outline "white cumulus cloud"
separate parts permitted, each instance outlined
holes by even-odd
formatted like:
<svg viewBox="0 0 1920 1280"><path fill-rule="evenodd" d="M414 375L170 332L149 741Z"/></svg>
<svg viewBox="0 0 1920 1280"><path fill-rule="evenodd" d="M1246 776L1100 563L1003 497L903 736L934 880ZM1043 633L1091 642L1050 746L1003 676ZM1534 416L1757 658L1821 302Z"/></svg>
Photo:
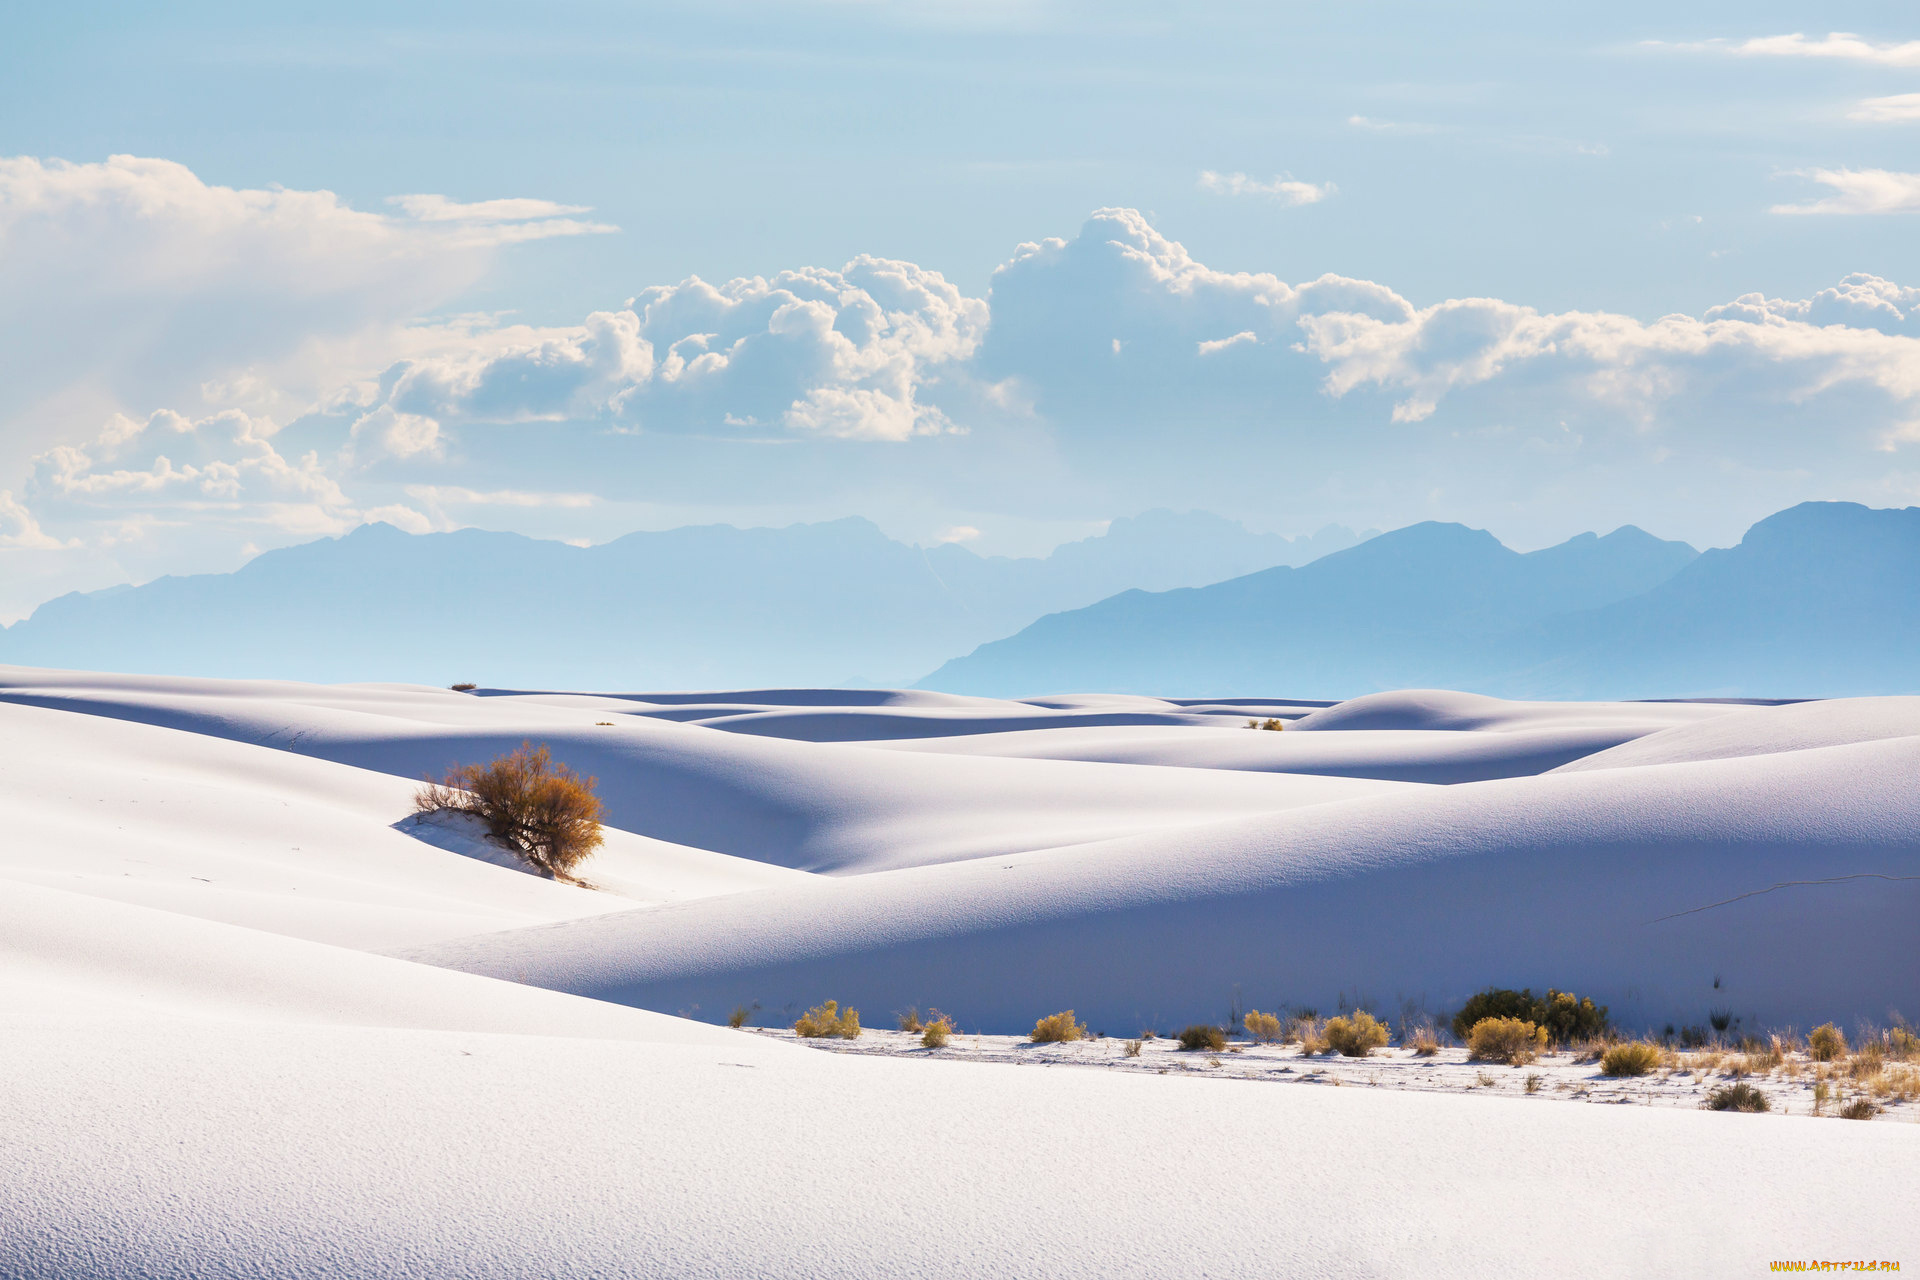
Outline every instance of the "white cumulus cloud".
<svg viewBox="0 0 1920 1280"><path fill-rule="evenodd" d="M1253 196L1267 198L1288 207L1319 203L1337 192L1336 185L1330 182L1318 184L1296 180L1285 174L1263 181L1238 172L1224 174L1209 170L1200 173L1198 184L1202 190L1232 196Z"/></svg>
<svg viewBox="0 0 1920 1280"><path fill-rule="evenodd" d="M1879 169L1813 169L1797 174L1832 189L1833 194L1818 200L1800 204L1785 203L1772 206L1771 212L1778 214L1819 214L1844 215L1889 214L1920 212L1920 174Z"/></svg>
<svg viewBox="0 0 1920 1280"><path fill-rule="evenodd" d="M1920 122L1920 93L1900 94L1864 99L1848 115L1848 119L1870 123L1897 123Z"/></svg>

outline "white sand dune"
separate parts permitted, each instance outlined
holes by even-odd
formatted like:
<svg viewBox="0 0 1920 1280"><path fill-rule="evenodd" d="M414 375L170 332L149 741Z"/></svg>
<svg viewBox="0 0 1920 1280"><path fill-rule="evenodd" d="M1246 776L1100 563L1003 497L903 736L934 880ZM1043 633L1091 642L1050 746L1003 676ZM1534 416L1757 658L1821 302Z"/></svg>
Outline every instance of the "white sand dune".
<svg viewBox="0 0 1920 1280"><path fill-rule="evenodd" d="M1321 710L1278 701L1184 704L1078 695L1021 702L838 691L592 695L133 678L7 668L0 683L0 1273L11 1277L794 1276L1535 1275L1754 1274L1775 1258L1914 1258L1920 1230L1901 1208L1920 1169L1916 1126L1762 1116L819 1053L710 1025L740 1002L768 1020L830 996L879 1016L931 1001L988 1030L1071 1005L1112 1033L1225 1013L1229 1002L1445 1006L1483 983L1574 986L1631 1019L1696 1021L1724 1009L1755 1025L1920 1011L1911 949L1920 873L1920 699L1778 707L1504 704L1422 692ZM600 778L615 820L580 889L505 866L469 823L410 819L413 778L532 738ZM903 732L884 741L812 741L714 726L786 711L850 727L886 714ZM1213 727L1270 709L1300 720L1282 734Z"/></svg>

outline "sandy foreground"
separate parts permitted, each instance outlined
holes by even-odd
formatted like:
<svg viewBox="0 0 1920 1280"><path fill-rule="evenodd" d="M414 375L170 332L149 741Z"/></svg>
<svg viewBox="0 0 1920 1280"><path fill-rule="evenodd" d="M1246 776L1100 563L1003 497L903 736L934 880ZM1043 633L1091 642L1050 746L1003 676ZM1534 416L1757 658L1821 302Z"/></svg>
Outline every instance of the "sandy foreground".
<svg viewBox="0 0 1920 1280"><path fill-rule="evenodd" d="M0 668L0 1274L10 1276L574 1276L1753 1275L1790 1260L1920 1261L1915 1103L1891 1087L1871 1124L1811 1114L1818 1066L1747 1074L1776 1104L1762 1116L1699 1109L1735 1066L1726 1050L1678 1056L1640 1081L1610 1081L1566 1055L1511 1069L1391 1049L1353 1060L1238 1042L1216 1055L1125 1038L1257 1008L1370 1006L1388 1017L1441 1016L1486 984L1590 992L1628 1029L1734 1019L1737 1034L1920 1013L1913 925L1920 911L1920 699L1866 699L1772 707L1707 704L1520 704L1434 691L1379 695L1322 709L1277 698L1200 702L1088 695L1012 702L877 690L597 695L169 679ZM469 826L409 816L416 779L529 741L599 778L611 825L583 889L527 875ZM871 1027L937 1003L964 1031L943 1051L882 1028L831 1047L717 1025L738 1004L775 1028L827 997L863 1010ZM1070 1007L1108 1038L1054 1047L1023 1042L1034 1018Z"/></svg>

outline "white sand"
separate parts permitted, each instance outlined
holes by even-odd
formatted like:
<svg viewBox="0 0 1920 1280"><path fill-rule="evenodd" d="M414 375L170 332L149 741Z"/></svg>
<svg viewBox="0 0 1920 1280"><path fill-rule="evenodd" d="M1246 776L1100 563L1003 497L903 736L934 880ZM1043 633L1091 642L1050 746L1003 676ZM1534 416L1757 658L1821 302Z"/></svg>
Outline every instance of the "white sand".
<svg viewBox="0 0 1920 1280"><path fill-rule="evenodd" d="M1920 1013L1912 948L1920 875L1920 699L1778 707L1511 704L1418 692L1330 708L1070 696L1021 702L810 690L614 698L112 677L0 668L0 1271L9 1276L1427 1275L1749 1275L1778 1258L1920 1258L1911 1198L1920 1149L1904 1103L1876 1123L1699 1112L1672 1078L1655 1105L1596 1106L1597 1091L1421 1088L1413 1078L1308 1089L1213 1068L1111 1071L831 1054L708 1025L739 1001L777 1022L789 1006L836 996L880 1021L897 1006L934 1003L993 1033L1070 1004L1114 1033L1284 1002L1444 1006L1484 983L1572 986L1646 1021L1734 1010L1750 1025ZM471 828L409 819L414 778L532 739L601 778L615 825L582 890L504 866ZM1281 734L1222 727L1281 712L1298 721Z"/></svg>

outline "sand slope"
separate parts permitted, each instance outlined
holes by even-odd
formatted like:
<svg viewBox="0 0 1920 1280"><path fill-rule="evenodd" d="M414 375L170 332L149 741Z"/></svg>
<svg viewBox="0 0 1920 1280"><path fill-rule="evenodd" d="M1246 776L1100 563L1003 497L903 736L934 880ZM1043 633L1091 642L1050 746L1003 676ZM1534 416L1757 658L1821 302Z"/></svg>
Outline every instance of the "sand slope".
<svg viewBox="0 0 1920 1280"><path fill-rule="evenodd" d="M1754 1274L1774 1258L1915 1257L1920 1231L1900 1209L1920 1168L1914 1125L1837 1121L826 1054L711 1025L739 1002L769 1021L830 995L868 1013L932 1002L992 1030L1070 1005L1111 1033L1226 1013L1228 1002L1444 1006L1484 982L1575 985L1631 1018L1853 1019L1920 1010L1909 944L1920 895L1920 699L1767 707L1503 704L1423 691L1322 709L1266 699L1199 704L1070 695L1019 703L841 691L463 696L419 687L164 680L0 669L0 1187L0 1273L25 1277L801 1276L1520 1275L1563 1275ZM504 865L468 825L409 818L414 776L533 739L600 776L616 818L583 890ZM1281 734L1230 728L1240 716L1286 714Z"/></svg>

